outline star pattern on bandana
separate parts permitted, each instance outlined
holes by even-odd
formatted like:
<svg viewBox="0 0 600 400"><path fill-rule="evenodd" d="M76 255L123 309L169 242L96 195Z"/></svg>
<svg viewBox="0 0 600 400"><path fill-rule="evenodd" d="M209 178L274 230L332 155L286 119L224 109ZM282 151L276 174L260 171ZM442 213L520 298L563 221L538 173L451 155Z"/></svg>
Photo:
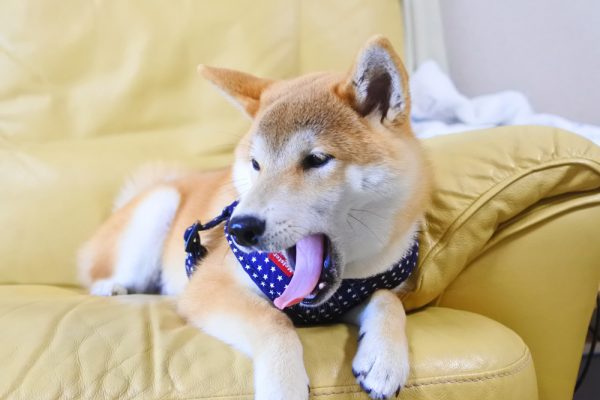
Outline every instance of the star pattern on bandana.
<svg viewBox="0 0 600 400"><path fill-rule="evenodd" d="M314 324L335 321L346 312L364 301L377 290L396 288L407 279L417 266L419 251L419 242L415 239L401 260L396 263L384 272L365 279L344 279L336 292L323 304L316 306L305 306L300 303L282 310L297 324ZM229 236L226 223L224 229L226 239L241 268L245 271L255 284L267 298L273 301L285 291L293 275L293 271L288 267L284 256L279 253L272 253L256 252L246 253L236 246L235 241ZM189 278L191 276L206 253L200 243L199 231L212 228L222 222L227 221L238 202L234 203L223 210L222 214L205 225L197 223L189 227L184 234L187 254L185 267Z"/></svg>

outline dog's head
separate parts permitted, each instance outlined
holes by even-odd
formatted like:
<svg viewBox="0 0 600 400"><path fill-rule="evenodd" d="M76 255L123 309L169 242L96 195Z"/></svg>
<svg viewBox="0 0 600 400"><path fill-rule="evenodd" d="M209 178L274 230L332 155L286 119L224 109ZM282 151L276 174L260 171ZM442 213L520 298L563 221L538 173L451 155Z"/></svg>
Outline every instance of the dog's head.
<svg viewBox="0 0 600 400"><path fill-rule="evenodd" d="M308 306L321 304L335 292L343 278L358 278L374 275L401 257L416 221L420 217L426 182L421 153L410 127L410 103L407 74L398 56L387 39L375 36L361 50L348 74L319 73L282 81L262 79L240 72L204 66L200 67L201 73L234 100L253 120L252 126L237 148L233 179L241 199L229 223L229 231L243 249L285 253L295 273L288 289L275 303L281 308L300 302Z"/></svg>

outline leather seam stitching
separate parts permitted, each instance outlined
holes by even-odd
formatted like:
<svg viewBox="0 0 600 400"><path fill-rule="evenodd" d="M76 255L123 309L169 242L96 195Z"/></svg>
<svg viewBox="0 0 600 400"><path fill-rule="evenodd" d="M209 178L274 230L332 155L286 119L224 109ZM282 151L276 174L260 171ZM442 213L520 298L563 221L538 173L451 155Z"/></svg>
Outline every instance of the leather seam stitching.
<svg viewBox="0 0 600 400"><path fill-rule="evenodd" d="M407 384L404 389L426 386L430 386L439 384L468 383L477 383L494 379L503 378L509 376L515 375L523 371L531 359L530 353L525 348L525 352L521 358L508 367L502 368L506 371L500 372L496 372L477 377L446 379L420 383ZM318 388L311 388L310 398L330 395L343 394L356 394L365 393L355 385L350 385L348 386L340 386L332 388L327 392L314 393ZM200 399L217 398L221 399L232 398L252 398L253 394L240 394L238 395L212 396L210 397L192 397L187 399ZM166 398L164 396L160 398Z"/></svg>
<svg viewBox="0 0 600 400"><path fill-rule="evenodd" d="M494 197L499 193L503 191L519 180L530 175L567 166L576 166L593 170L600 176L600 168L594 168L586 163L589 162L600 164L596 160L592 160L582 157L548 160L543 164L530 167L517 171L512 175L506 177L494 183L488 188L474 198L469 206L464 208L452 221L444 231L439 235L440 237L423 257L423 264L427 261L436 248L447 243L445 237L453 234L462 227L466 221L470 219L472 215L488 203ZM467 214L468 216L461 222L458 221ZM480 202L483 204L475 205L476 202ZM452 227L457 224L459 226Z"/></svg>
<svg viewBox="0 0 600 400"><path fill-rule="evenodd" d="M529 364L530 358L529 352L514 364L512 368L501 372L497 372L489 374L482 374L481 376L438 380L429 382L417 383L406 385L406 387L415 387L428 386L437 384L460 383L474 383L516 375L523 371Z"/></svg>
<svg viewBox="0 0 600 400"><path fill-rule="evenodd" d="M406 389L443 384L477 383L494 379L502 378L518 374L524 370L527 365L528 365L531 358L529 353L525 350L525 354L511 366L506 367L510 369L502 372L496 372L489 374L482 374L482 376L473 377L459 378L435 380L427 382L407 384L404 388ZM356 386L346 386L352 390L335 390L317 393L311 393L311 397L317 397L335 394L352 393L362 393L362 390L356 390Z"/></svg>

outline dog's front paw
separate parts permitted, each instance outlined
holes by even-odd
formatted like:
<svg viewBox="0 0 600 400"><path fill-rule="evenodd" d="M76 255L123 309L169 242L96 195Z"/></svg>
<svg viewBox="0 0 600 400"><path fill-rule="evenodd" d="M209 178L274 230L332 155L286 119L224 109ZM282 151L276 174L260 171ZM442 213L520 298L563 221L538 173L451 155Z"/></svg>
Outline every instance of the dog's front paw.
<svg viewBox="0 0 600 400"><path fill-rule="evenodd" d="M400 391L408 379L409 369L408 350L406 344L403 340L397 340L367 333L360 336L359 346L352 365L353 373L361 387L373 399L388 399L397 396Z"/></svg>

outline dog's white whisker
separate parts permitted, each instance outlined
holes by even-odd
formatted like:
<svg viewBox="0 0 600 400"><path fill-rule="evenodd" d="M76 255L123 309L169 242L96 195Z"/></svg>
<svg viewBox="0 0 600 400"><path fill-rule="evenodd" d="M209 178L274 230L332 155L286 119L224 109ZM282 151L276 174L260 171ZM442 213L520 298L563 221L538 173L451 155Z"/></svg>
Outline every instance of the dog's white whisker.
<svg viewBox="0 0 600 400"><path fill-rule="evenodd" d="M381 244L383 244L383 242L368 225L361 220L354 216L352 213L348 214L349 217L355 220L359 223L366 229L367 229L374 238Z"/></svg>
<svg viewBox="0 0 600 400"><path fill-rule="evenodd" d="M385 220L388 218L383 216L382 216L372 211L373 210L361 209L351 208L350 211L354 211L363 213L367 213L377 217L383 220Z"/></svg>

